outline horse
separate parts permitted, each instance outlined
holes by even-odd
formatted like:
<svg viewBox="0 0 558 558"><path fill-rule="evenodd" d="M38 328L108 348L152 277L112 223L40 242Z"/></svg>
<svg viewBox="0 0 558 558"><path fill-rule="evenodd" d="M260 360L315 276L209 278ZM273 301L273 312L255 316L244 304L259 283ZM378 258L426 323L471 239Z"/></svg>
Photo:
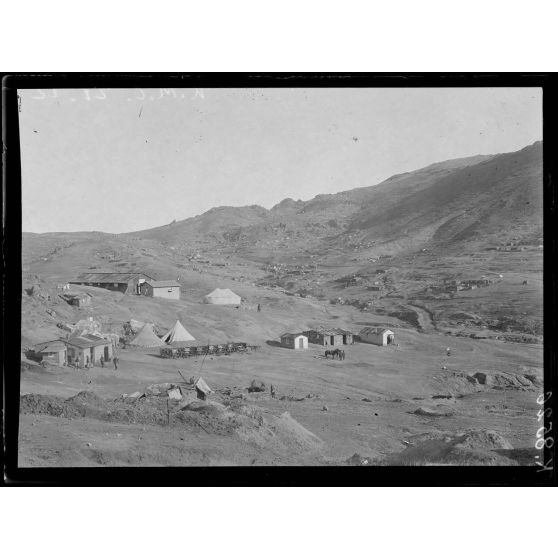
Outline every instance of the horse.
<svg viewBox="0 0 558 558"><path fill-rule="evenodd" d="M334 360L335 356L336 350L326 350L325 353L325 357L327 360L330 355Z"/></svg>
<svg viewBox="0 0 558 558"><path fill-rule="evenodd" d="M336 349L332 351L331 350L334 359L336 356L340 361L342 358L342 352L340 349Z"/></svg>

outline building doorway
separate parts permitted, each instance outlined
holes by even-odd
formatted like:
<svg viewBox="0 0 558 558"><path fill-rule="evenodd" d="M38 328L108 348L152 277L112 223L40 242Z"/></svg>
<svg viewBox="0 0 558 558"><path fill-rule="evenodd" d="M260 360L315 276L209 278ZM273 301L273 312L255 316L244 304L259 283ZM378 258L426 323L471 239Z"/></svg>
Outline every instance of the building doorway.
<svg viewBox="0 0 558 558"><path fill-rule="evenodd" d="M302 349L304 348L304 340L302 337L298 339L299 343L299 348Z"/></svg>
<svg viewBox="0 0 558 558"><path fill-rule="evenodd" d="M330 337L330 345L333 346L335 345L335 337L336 336L332 335Z"/></svg>
<svg viewBox="0 0 558 558"><path fill-rule="evenodd" d="M110 360L109 355L109 348L110 347L106 346L104 348L104 361L107 362Z"/></svg>

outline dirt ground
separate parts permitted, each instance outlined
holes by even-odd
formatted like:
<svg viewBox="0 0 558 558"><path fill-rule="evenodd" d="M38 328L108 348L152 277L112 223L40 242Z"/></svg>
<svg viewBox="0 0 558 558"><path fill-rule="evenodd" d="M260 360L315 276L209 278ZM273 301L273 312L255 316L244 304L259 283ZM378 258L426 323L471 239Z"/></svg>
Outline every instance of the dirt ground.
<svg viewBox="0 0 558 558"><path fill-rule="evenodd" d="M435 463L440 459L439 450L424 440L442 440L471 431L493 431L508 442L516 452L506 456L493 453L506 448L491 448L490 464L528 464L537 428L537 385L501 389L473 383L465 377L480 371L519 373L534 370L542 379L540 346L517 345L490 340L451 339L451 357L446 357L447 337L402 329L398 332L398 346L381 347L358 343L346 347L346 361L325 359L323 348L311 344L309 350L295 351L263 343L259 350L246 354L184 359L160 359L157 350L122 349L118 371L111 367L83 370L31 367L21 372L21 395L35 394L63 401L85 391L96 396L97 406L122 400L122 395L144 390L149 384L167 382L186 385L182 378L202 376L214 391L208 401L233 414L206 427L178 420L181 411L171 405L169 424L165 424L163 407L161 425L140 417L137 422L88 414L81 416L21 404L19 466L172 465L245 465L342 464L355 454L369 458L370 463L384 464L415 447L414 462ZM227 430L223 425L246 415L230 403L240 402L262 418ZM247 388L254 379L265 382L266 393L248 393ZM479 453L465 457L473 464L488 462ZM301 442L297 430L309 433L311 444ZM289 427L269 425L291 416ZM273 399L268 389L272 383L277 393ZM426 414L416 414L419 408L426 409Z"/></svg>

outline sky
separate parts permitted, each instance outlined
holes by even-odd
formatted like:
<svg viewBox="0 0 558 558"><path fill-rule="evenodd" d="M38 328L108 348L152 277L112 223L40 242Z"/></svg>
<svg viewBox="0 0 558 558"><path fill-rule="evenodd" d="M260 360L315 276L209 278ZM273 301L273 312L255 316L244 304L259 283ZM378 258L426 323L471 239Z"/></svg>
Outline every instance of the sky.
<svg viewBox="0 0 558 558"><path fill-rule="evenodd" d="M433 163L459 157L515 151L542 139L542 90L537 88L409 88L393 89L354 88L206 89L160 89L20 90L20 128L22 179L22 225L25 232L99 231L115 233L147 229L200 214L216 206L260 205L269 208L289 197L297 200L377 184L393 175L418 169Z"/></svg>

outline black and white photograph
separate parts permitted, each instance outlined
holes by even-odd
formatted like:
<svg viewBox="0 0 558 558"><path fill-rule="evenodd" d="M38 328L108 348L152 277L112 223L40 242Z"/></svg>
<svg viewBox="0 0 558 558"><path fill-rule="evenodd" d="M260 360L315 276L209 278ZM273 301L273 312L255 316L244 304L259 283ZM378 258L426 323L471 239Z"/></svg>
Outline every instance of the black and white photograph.
<svg viewBox="0 0 558 558"><path fill-rule="evenodd" d="M541 428L549 393L544 389L543 338L543 99L541 86L356 87L310 83L306 85L166 87L17 88L21 177L21 354L17 463L20 468L265 467L545 467L545 452L552 444Z"/></svg>

